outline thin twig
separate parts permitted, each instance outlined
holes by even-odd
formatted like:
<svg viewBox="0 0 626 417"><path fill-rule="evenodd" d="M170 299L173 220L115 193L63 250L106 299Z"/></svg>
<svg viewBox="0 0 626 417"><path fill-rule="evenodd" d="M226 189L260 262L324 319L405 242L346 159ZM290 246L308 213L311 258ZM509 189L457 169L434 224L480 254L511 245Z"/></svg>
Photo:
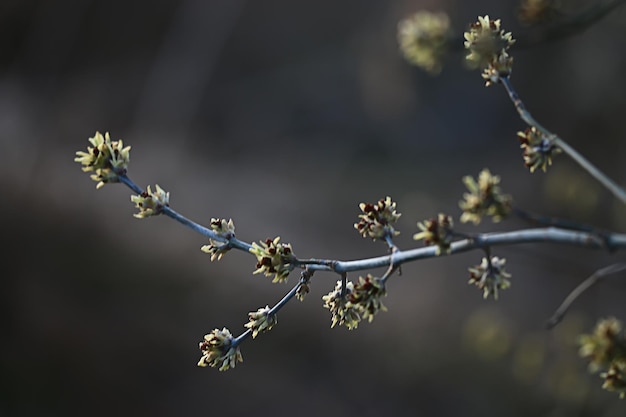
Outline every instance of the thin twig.
<svg viewBox="0 0 626 417"><path fill-rule="evenodd" d="M626 204L626 191L616 183L609 178L589 161L560 137L551 132L539 123L529 112L513 87L509 77L500 77L502 84L505 88L511 100L515 106L520 116L525 123L536 128L538 130L557 147L565 153L599 182L624 204Z"/></svg>
<svg viewBox="0 0 626 417"><path fill-rule="evenodd" d="M512 209L512 213L521 219L536 225L551 226L565 229L589 232L600 234L604 233L593 226L579 223L565 219L548 216L539 215L525 211L525 210L514 207Z"/></svg>
<svg viewBox="0 0 626 417"><path fill-rule="evenodd" d="M551 329L561 321L574 301L587 290L601 279L609 275L626 270L626 263L622 262L619 262L600 269L598 270L586 279L573 290L566 298L546 324L547 329Z"/></svg>
<svg viewBox="0 0 626 417"><path fill-rule="evenodd" d="M287 304L296 294L303 281L301 281L296 285L278 302L271 308L267 314L271 315L275 314ZM240 335L232 340L231 345L232 347L236 347L249 337L253 331L252 329L248 329Z"/></svg>

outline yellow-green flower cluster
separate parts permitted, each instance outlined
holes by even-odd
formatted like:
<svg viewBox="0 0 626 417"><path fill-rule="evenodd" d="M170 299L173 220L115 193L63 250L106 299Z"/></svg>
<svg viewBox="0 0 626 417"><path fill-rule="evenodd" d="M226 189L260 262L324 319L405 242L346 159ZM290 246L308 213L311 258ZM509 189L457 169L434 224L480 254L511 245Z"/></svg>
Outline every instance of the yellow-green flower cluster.
<svg viewBox="0 0 626 417"><path fill-rule="evenodd" d="M540 131L536 127L532 126L523 131L516 133L521 144L520 146L523 150L523 158L525 166L528 167L531 173L533 172L538 168L545 172L547 168L547 166L552 164L552 155L561 152L560 148L558 148Z"/></svg>
<svg viewBox="0 0 626 417"><path fill-rule="evenodd" d="M347 297L350 303L363 319L367 319L371 323L375 315L380 311L388 311L381 301L381 298L387 295L384 280L369 274L365 278L359 277L358 282Z"/></svg>
<svg viewBox="0 0 626 417"><path fill-rule="evenodd" d="M210 333L204 336L204 340L199 343L199 347L202 352L202 356L197 365L201 367L218 367L221 372L235 367L238 362L244 362L239 347L232 347L233 338L232 334L226 327L221 330L215 329Z"/></svg>
<svg viewBox="0 0 626 417"><path fill-rule="evenodd" d="M471 268L469 268L470 276L468 283L476 285L478 288L483 289L483 296L486 300L491 293L496 301L498 299L499 291L510 287L510 283L509 279L511 275L505 271L504 267L506 262L504 258L493 257L490 259L483 257L481 264Z"/></svg>
<svg viewBox="0 0 626 417"><path fill-rule="evenodd" d="M301 271L300 282L295 294L296 298L300 301L304 301L306 296L310 291L310 282L312 277L314 273L314 270L306 268Z"/></svg>
<svg viewBox="0 0 626 417"><path fill-rule="evenodd" d="M334 290L323 296L322 299L324 302L324 307L329 309L331 313L331 329L337 325L344 325L350 330L355 329L361 319L353 304L348 301L349 294L354 290L354 284L349 281L346 283L345 296L342 297L342 281L338 280L334 289Z"/></svg>
<svg viewBox="0 0 626 417"><path fill-rule="evenodd" d="M157 183L154 193L151 189L149 185L144 192L139 195L135 195L131 196L131 200L135 205L139 212L134 214L134 217L139 218L144 218L161 214L163 207L169 206L169 192L165 192Z"/></svg>
<svg viewBox="0 0 626 417"><path fill-rule="evenodd" d="M384 281L380 278L368 274L365 278L359 277L357 285L350 281L346 283L345 293L342 298L342 281L338 281L334 289L322 298L324 302L324 307L331 311L331 328L337 325L344 325L350 330L357 328L359 323L362 319L366 319L371 323L378 311L387 311L386 307L382 304L381 298L387 295Z"/></svg>
<svg viewBox="0 0 626 417"><path fill-rule="evenodd" d="M273 283L280 282L286 282L290 273L294 268L297 260L292 250L291 244L280 243L280 236L273 239L268 239L260 245L253 241L252 247L249 251L256 256L257 260L256 269L252 274L257 274L262 273L266 276L273 276Z"/></svg>
<svg viewBox="0 0 626 417"><path fill-rule="evenodd" d="M96 132L94 136L88 140L94 147L88 146L87 152L81 151L77 151L74 161L80 163L84 172L94 172L90 178L98 183L96 188L100 188L106 183L110 183L119 182L119 176L126 174L129 162L130 150L130 146L124 147L122 140L116 141L111 141L110 136L107 131L104 136L99 132Z"/></svg>
<svg viewBox="0 0 626 417"><path fill-rule="evenodd" d="M219 235L227 239L229 239L235 236L235 227L232 219L227 220L223 219L212 218L210 224L210 228ZM217 260L219 261L225 253L229 251L231 247L228 243L224 243L213 239L209 239L210 244L201 247L202 251L211 255L211 261Z"/></svg>
<svg viewBox="0 0 626 417"><path fill-rule="evenodd" d="M297 290L295 295L298 300L303 302L306 296L310 291L310 287L308 279L307 281L303 282L301 282Z"/></svg>
<svg viewBox="0 0 626 417"><path fill-rule="evenodd" d="M277 324L277 314L270 314L270 310L269 306L263 307L265 308L260 308L256 311L248 313L249 321L245 325L245 327L252 330L252 337L255 338L259 334L271 330L273 326Z"/></svg>
<svg viewBox="0 0 626 417"><path fill-rule="evenodd" d="M465 40L464 45L469 52L466 57L469 66L475 68L480 68L484 70L482 76L487 81L487 85L498 82L500 77L504 77L509 75L512 69L513 59L508 55L507 51L515 42L510 32L506 33L501 28L501 23L500 19L494 20L487 15L483 17L479 16L478 21L471 24L468 31L464 33Z"/></svg>
<svg viewBox="0 0 626 417"><path fill-rule="evenodd" d="M447 13L433 13L425 11L421 11L400 21L398 25L398 32L397 36L401 51L408 62L421 68L432 74L440 73L443 59L447 50L448 41L451 35L450 22Z"/></svg>
<svg viewBox="0 0 626 417"><path fill-rule="evenodd" d="M359 206L363 213L358 216L361 220L353 225L363 237L368 237L374 240L378 239L382 239L387 236L392 237L400 234L392 226L399 218L401 214L396 212L396 203L392 201L388 195L385 199L379 200L376 204L366 203L361 203Z"/></svg>
<svg viewBox="0 0 626 417"><path fill-rule="evenodd" d="M450 253L451 244L454 236L452 231L453 221L450 216L440 213L437 219L432 219L417 223L418 228L422 231L413 236L413 240L424 240L425 245L437 245L436 253L437 255Z"/></svg>
<svg viewBox="0 0 626 417"><path fill-rule="evenodd" d="M601 377L605 380L602 386L602 388L608 391L619 393L620 398L622 399L626 398L626 359L623 359L619 361L616 360L611 363L607 371L600 374Z"/></svg>
<svg viewBox="0 0 626 417"><path fill-rule="evenodd" d="M589 360L589 368L590 372L595 372L605 369L600 375L604 380L603 388L609 391L616 392L620 395L620 398L626 398L626 338L622 330L621 322L613 317L600 320L597 324L592 334L584 334L579 337L579 344L580 348L579 353L582 357Z"/></svg>
<svg viewBox="0 0 626 417"><path fill-rule="evenodd" d="M497 222L501 220L509 214L511 210L511 197L502 193L499 184L500 180L499 176L492 175L488 169L485 169L479 173L478 182L470 176L466 176L462 179L470 193L464 193L464 200L460 201L459 205L463 212L461 216L460 221L464 223L470 221L475 224L479 224L483 216L491 216L493 222Z"/></svg>

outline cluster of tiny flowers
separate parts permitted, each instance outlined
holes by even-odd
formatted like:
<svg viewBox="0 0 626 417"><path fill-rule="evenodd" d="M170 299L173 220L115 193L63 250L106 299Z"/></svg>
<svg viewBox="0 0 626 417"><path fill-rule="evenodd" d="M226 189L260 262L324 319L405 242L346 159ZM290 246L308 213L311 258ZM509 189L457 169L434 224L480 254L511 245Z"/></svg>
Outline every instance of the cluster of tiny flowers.
<svg viewBox="0 0 626 417"><path fill-rule="evenodd" d="M169 192L164 191L157 183L154 193L151 189L149 185L146 190L139 195L132 195L131 200L135 205L139 212L134 214L134 217L139 218L144 218L161 214L163 207L169 206Z"/></svg>
<svg viewBox="0 0 626 417"><path fill-rule="evenodd" d="M122 140L116 141L111 141L110 136L107 131L104 136L99 132L96 132L94 136L88 140L94 147L88 146L87 152L81 151L77 151L74 161L80 163L84 172L95 172L91 175L91 179L97 182L97 189L101 188L105 183L112 183L119 182L119 176L126 174L129 162L130 152L130 146L124 147Z"/></svg>
<svg viewBox="0 0 626 417"><path fill-rule="evenodd" d="M304 301L304 300L306 296L310 291L310 287L308 283L309 282L305 283L301 283L296 292L296 298L300 301Z"/></svg>
<svg viewBox="0 0 626 417"><path fill-rule="evenodd" d="M346 283L345 296L342 296L343 285L340 279L336 284L334 290L323 296L322 299L324 302L324 307L329 309L331 313L331 329L337 325L344 325L350 330L355 329L361 319L359 314L352 303L348 301L348 298L354 289L354 284L349 281Z"/></svg>
<svg viewBox="0 0 626 417"><path fill-rule="evenodd" d="M540 131L536 127L532 126L521 132L516 133L521 144L520 146L523 150L523 157L525 166L528 167L532 174L538 167L545 172L548 166L552 164L552 155L561 152L560 148L558 148Z"/></svg>
<svg viewBox="0 0 626 417"><path fill-rule="evenodd" d="M507 51L515 42L510 32L506 33L500 28L501 20L491 20L487 15L483 17L478 16L478 21L471 24L468 32L464 33L465 40L464 45L469 52L466 57L467 62L471 67L478 68L482 68L484 71L482 75L488 85L498 82L500 78L510 75L513 62L513 58L508 55Z"/></svg>
<svg viewBox="0 0 626 417"><path fill-rule="evenodd" d="M273 326L277 324L277 314L270 314L270 310L269 306L265 306L267 307L257 309L257 311L248 313L249 321L245 325L245 327L252 330L252 337L255 338L259 334L271 330Z"/></svg>
<svg viewBox="0 0 626 417"><path fill-rule="evenodd" d="M314 272L305 269L301 273L300 285L299 285L295 295L299 301L304 301L305 297L310 291L310 285L309 287L310 280Z"/></svg>
<svg viewBox="0 0 626 417"><path fill-rule="evenodd" d="M366 319L371 323L378 311L388 311L382 303L380 299L387 295L384 280L369 274L364 278L359 276L358 282L347 296L348 301L360 315L362 319Z"/></svg>
<svg viewBox="0 0 626 417"><path fill-rule="evenodd" d="M463 211L460 219L463 223L471 221L475 224L479 224L483 216L491 216L493 222L498 222L508 215L511 209L511 197L502 193L499 186L500 176L492 175L488 169L485 169L479 173L478 182L470 176L466 176L462 179L470 193L464 193L464 199L458 204Z"/></svg>
<svg viewBox="0 0 626 417"><path fill-rule="evenodd" d="M398 40L401 51L408 62L421 68L433 74L440 73L442 66L442 61L447 49L448 40L451 35L450 21L446 13L433 13L422 11L400 21L398 25Z"/></svg>
<svg viewBox="0 0 626 417"><path fill-rule="evenodd" d="M499 291L510 287L510 283L509 279L511 275L505 271L504 266L506 262L505 258L492 257L491 259L483 258L481 264L469 269L470 275L469 284L475 284L478 288L483 289L483 297L488 298L491 294L496 300L498 299Z"/></svg>
<svg viewBox="0 0 626 417"><path fill-rule="evenodd" d="M210 228L220 236L226 239L230 239L235 236L235 227L232 219L228 220L222 219L212 218L210 224ZM228 243L224 243L213 239L209 239L209 245L205 245L201 247L202 251L211 255L211 261L217 260L219 261L225 253L229 251L231 247Z"/></svg>
<svg viewBox="0 0 626 417"><path fill-rule="evenodd" d="M362 212L359 216L359 222L353 225L363 237L368 237L374 240L378 239L382 239L389 235L391 237L400 234L392 226L399 218L401 214L396 212L396 203L392 201L390 197L379 200L376 204L366 203L361 203L359 206Z"/></svg>
<svg viewBox="0 0 626 417"><path fill-rule="evenodd" d="M558 0L522 0L518 13L519 20L523 23L528 24L536 24L545 22L555 17L559 14L559 9Z"/></svg>
<svg viewBox="0 0 626 417"><path fill-rule="evenodd" d="M291 244L280 243L280 236L273 239L268 239L260 245L254 242L251 249L249 251L257 257L256 270L252 273L257 274L262 273L266 276L273 276L273 282L286 282L290 272L294 269L296 258L293 254Z"/></svg>
<svg viewBox="0 0 626 417"><path fill-rule="evenodd" d="M342 298L342 281L338 281L334 289L322 298L324 302L324 307L329 309L332 315L331 324L331 328L337 325L344 325L350 330L357 328L359 323L362 319L366 319L371 323L378 311L387 311L387 308L382 304L381 298L387 295L384 281L380 278L368 274L366 277L359 277L357 285L350 281L346 283L345 293Z"/></svg>
<svg viewBox="0 0 626 417"><path fill-rule="evenodd" d="M592 334L584 334L579 337L579 344L580 348L579 353L582 357L589 360L589 371L596 372L605 369L600 375L604 380L603 388L610 391L619 393L620 398L626 398L626 338L622 331L622 326L619 320L613 317L599 321Z"/></svg>
<svg viewBox="0 0 626 417"><path fill-rule="evenodd" d="M211 366L212 367L218 367L221 372L235 367L238 362L244 362L239 347L232 347L233 338L232 334L226 327L221 330L215 329L210 333L204 336L204 340L199 343L199 347L202 352L202 356L197 365L201 367Z"/></svg>
<svg viewBox="0 0 626 417"><path fill-rule="evenodd" d="M425 245L437 245L436 253L437 255L444 254L449 254L451 250L451 244L454 236L452 231L453 221L450 216L440 213L437 219L432 219L417 223L418 228L422 231L413 236L413 240L424 240Z"/></svg>

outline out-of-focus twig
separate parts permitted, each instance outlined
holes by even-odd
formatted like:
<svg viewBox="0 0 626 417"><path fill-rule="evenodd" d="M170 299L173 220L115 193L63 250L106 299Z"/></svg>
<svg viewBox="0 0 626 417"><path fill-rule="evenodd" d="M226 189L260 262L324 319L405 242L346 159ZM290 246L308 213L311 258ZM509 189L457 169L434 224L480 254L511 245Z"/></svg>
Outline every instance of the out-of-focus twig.
<svg viewBox="0 0 626 417"><path fill-rule="evenodd" d="M565 299L555 312L551 318L547 321L546 326L549 329L555 327L563 318L574 301L587 290L601 279L607 276L626 270L626 262L619 262L600 269L595 272L575 288Z"/></svg>

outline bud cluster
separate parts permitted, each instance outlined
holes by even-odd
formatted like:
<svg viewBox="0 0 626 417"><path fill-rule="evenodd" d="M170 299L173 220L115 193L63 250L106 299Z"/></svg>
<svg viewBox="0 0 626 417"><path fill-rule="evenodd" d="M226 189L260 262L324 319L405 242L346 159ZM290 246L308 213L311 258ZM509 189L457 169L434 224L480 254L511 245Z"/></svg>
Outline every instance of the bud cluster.
<svg viewBox="0 0 626 417"><path fill-rule="evenodd" d="M361 319L353 304L350 303L347 298L354 289L354 285L350 280L346 284L345 293L343 290L343 285L341 280L338 280L334 289L330 292L322 297L324 303L324 307L329 309L331 313L331 328L337 325L344 325L350 330L355 329Z"/></svg>
<svg viewBox="0 0 626 417"><path fill-rule="evenodd" d="M367 274L366 278L359 277L358 282L348 296L348 300L356 309L359 313L362 319L366 319L371 323L376 315L379 311L387 311L387 308L381 303L381 298L387 295L384 281L380 278Z"/></svg>
<svg viewBox="0 0 626 417"><path fill-rule="evenodd" d="M579 354L584 358L589 360L589 371L596 372L605 369L600 375L604 380L603 388L610 391L619 393L620 398L626 398L626 337L623 332L621 322L614 317L610 317L599 321L596 326L592 334L584 334L579 337L579 343L580 347Z"/></svg>
<svg viewBox="0 0 626 417"><path fill-rule="evenodd" d="M520 141L523 152L523 158L525 166L528 167L531 173L535 171L538 168L545 172L547 168L547 166L552 164L552 155L562 151L558 148L539 130L533 126L522 132L521 131L517 133L518 138Z"/></svg>
<svg viewBox="0 0 626 417"><path fill-rule="evenodd" d="M292 251L291 244L280 243L280 236L273 239L268 239L260 244L253 242L252 247L249 251L257 257L256 270L252 273L257 274L262 273L266 276L273 276L273 282L286 282L290 273L295 267L296 258Z"/></svg>
<svg viewBox="0 0 626 417"><path fill-rule="evenodd" d="M115 141L111 141L110 136L107 131L104 136L99 132L96 132L94 137L88 139L93 146L87 148L87 152L81 151L77 151L74 161L80 163L84 172L95 172L91 175L91 179L97 182L97 189L101 188L105 183L112 183L119 182L119 176L126 174L129 162L130 152L131 146L123 147L123 140Z"/></svg>
<svg viewBox="0 0 626 417"><path fill-rule="evenodd" d="M267 305L263 308L260 308L256 311L248 313L249 321L244 326L247 328L252 330L252 337L255 338L259 334L271 330L273 326L277 324L277 318L276 314L270 314L270 309Z"/></svg>
<svg viewBox="0 0 626 417"><path fill-rule="evenodd" d="M479 173L478 182L470 176L465 176L463 180L469 192L464 194L464 199L458 204L463 211L460 220L464 223L470 221L475 224L479 224L483 216L490 216L494 222L498 222L508 215L511 210L511 204L512 200L510 196L503 194L499 186L500 176L492 175L488 169L485 169Z"/></svg>
<svg viewBox="0 0 626 417"><path fill-rule="evenodd" d="M331 327L338 325L344 325L351 330L357 328L359 323L362 319L366 319L371 323L378 311L388 311L381 301L381 298L387 295L384 280L369 274L365 277L359 277L357 285L350 281L346 283L345 293L342 294L343 287L342 281L338 281L333 291L322 297L324 303L324 307L330 309L332 317Z"/></svg>
<svg viewBox="0 0 626 417"><path fill-rule="evenodd" d="M512 275L505 271L504 266L507 261L503 258L493 257L490 259L483 257L481 264L471 268L469 268L470 276L468 283L476 285L478 288L483 289L483 297L487 298L492 294L494 299L498 300L499 290L510 288L510 283L509 279Z"/></svg>
<svg viewBox="0 0 626 417"><path fill-rule="evenodd" d="M220 236L229 239L235 236L235 227L232 219L227 220L223 219L212 218L210 224L210 228ZM228 243L224 243L213 239L209 239L209 245L205 245L201 247L202 251L211 255L211 261L217 260L219 261L225 253L229 251L231 247Z"/></svg>
<svg viewBox="0 0 626 417"><path fill-rule="evenodd" d="M158 215L162 212L163 207L169 206L169 192L164 191L157 183L154 193L148 185L147 190L138 195L132 195L131 200L135 205L139 212L132 215L137 218L143 218Z"/></svg>
<svg viewBox="0 0 626 417"><path fill-rule="evenodd" d="M360 218L359 222L353 225L363 237L368 237L373 240L386 238L386 236L393 237L400 233L394 229L392 225L400 218L401 214L396 212L396 203L392 201L388 195L385 199L380 199L376 204L366 203L361 203L359 206L362 212L358 217Z"/></svg>
<svg viewBox="0 0 626 417"><path fill-rule="evenodd" d="M226 327L221 330L215 329L210 333L204 336L204 340L199 343L199 347L202 352L202 356L197 365L203 367L209 366L212 367L218 367L221 372L235 367L238 362L243 362L242 356L238 347L232 347L233 337L231 333Z"/></svg>
<svg viewBox="0 0 626 417"><path fill-rule="evenodd" d="M464 45L469 52L466 57L468 64L474 68L480 68L484 70L482 76L486 81L488 86L499 81L500 78L510 75L513 62L513 58L508 55L507 51L515 42L510 32L506 32L501 29L501 23L500 19L494 20L487 15L483 17L479 16L478 21L471 24L468 31L464 33L465 40Z"/></svg>
<svg viewBox="0 0 626 417"><path fill-rule="evenodd" d="M421 68L433 74L441 72L442 62L447 50L448 41L451 35L450 22L447 14L443 13L434 13L421 11L399 22L398 27L398 40L401 51L408 62Z"/></svg>
<svg viewBox="0 0 626 417"><path fill-rule="evenodd" d="M422 231L413 236L413 240L424 240L425 245L437 245L436 253L437 255L444 254L449 254L451 249L451 245L454 235L452 231L453 221L450 216L440 213L437 219L432 219L417 223L418 228Z"/></svg>

